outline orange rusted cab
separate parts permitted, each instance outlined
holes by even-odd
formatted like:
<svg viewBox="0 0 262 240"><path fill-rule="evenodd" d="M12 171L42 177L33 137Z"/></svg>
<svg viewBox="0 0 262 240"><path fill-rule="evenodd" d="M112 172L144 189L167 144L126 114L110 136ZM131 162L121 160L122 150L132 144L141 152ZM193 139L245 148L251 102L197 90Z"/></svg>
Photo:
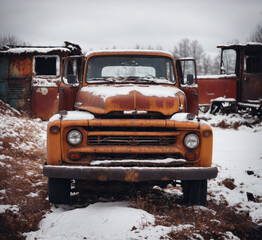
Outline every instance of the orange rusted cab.
<svg viewBox="0 0 262 240"><path fill-rule="evenodd" d="M212 129L197 118L197 110L191 107L197 105L192 102L196 96L197 88L195 71L190 73L185 69L184 60L175 62L171 54L160 51L140 51L136 50L120 51L114 50L93 52L85 57L76 57L68 58L65 62L63 73L63 79L59 91L59 103L61 112L55 115L49 120L47 134L47 162L44 168L44 173L49 179L49 201L56 203L64 203L69 201L70 181L75 179L75 187L82 186L85 180L85 186L95 183L138 182L147 182L154 183L159 182L172 183L176 180L181 180L186 202L194 204L205 204L207 180L217 176L217 168L212 166L212 142L213 136ZM189 89L185 94L183 88ZM190 108L190 113L186 112ZM187 61L187 65L191 63Z"/></svg>

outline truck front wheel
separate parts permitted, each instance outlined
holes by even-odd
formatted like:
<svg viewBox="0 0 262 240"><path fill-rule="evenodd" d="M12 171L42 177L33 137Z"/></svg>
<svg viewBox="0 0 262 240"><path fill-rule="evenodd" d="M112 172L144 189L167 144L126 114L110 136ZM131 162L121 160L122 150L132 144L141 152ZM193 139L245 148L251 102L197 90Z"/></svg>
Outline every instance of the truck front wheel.
<svg viewBox="0 0 262 240"><path fill-rule="evenodd" d="M207 180L189 180L185 181L182 181L182 185L184 197L184 202L185 204L194 205L206 205L207 191Z"/></svg>
<svg viewBox="0 0 262 240"><path fill-rule="evenodd" d="M51 203L58 204L68 204L70 200L70 179L51 178L49 178L48 181L48 188L49 200Z"/></svg>

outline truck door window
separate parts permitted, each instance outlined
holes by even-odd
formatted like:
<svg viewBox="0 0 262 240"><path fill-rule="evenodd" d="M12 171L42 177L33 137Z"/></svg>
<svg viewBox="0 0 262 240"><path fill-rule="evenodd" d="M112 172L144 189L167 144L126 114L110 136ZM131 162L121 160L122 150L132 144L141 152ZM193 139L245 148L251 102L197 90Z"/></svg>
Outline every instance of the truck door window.
<svg viewBox="0 0 262 240"><path fill-rule="evenodd" d="M37 75L58 76L60 73L60 60L59 56L35 56L34 59L34 71L35 75Z"/></svg>
<svg viewBox="0 0 262 240"><path fill-rule="evenodd" d="M195 77L195 66L194 61L190 60L184 60L186 61L181 61L182 73L183 75L182 80L182 84L186 85L185 84L189 85L193 84Z"/></svg>
<svg viewBox="0 0 262 240"><path fill-rule="evenodd" d="M258 73L262 71L262 63L261 58L257 55L248 55L250 56L245 56L244 67L245 72L248 73Z"/></svg>
<svg viewBox="0 0 262 240"><path fill-rule="evenodd" d="M222 74L235 74L236 66L236 59L237 55L235 50L231 49L226 49L224 50L223 50L222 54L221 71Z"/></svg>

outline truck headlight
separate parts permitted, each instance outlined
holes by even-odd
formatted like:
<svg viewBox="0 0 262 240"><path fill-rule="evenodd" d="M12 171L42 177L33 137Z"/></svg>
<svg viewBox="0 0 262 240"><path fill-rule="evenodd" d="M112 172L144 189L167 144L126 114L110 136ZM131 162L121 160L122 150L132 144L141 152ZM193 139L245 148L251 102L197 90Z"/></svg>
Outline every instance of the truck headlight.
<svg viewBox="0 0 262 240"><path fill-rule="evenodd" d="M188 134L184 139L184 144L187 148L192 149L196 148L199 144L199 138L196 134L190 133L192 134Z"/></svg>
<svg viewBox="0 0 262 240"><path fill-rule="evenodd" d="M71 130L67 135L67 140L69 143L69 144L73 145L77 145L81 143L82 141L82 137L83 139L81 132L77 130Z"/></svg>

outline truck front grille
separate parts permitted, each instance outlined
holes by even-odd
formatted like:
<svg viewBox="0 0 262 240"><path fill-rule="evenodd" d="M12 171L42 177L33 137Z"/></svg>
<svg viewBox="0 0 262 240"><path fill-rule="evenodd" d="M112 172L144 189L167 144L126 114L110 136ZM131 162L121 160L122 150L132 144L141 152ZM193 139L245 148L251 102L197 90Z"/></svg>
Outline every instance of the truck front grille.
<svg viewBox="0 0 262 240"><path fill-rule="evenodd" d="M176 136L88 136L88 145L113 145L134 146L139 146L158 145L168 145L175 144L176 140Z"/></svg>

